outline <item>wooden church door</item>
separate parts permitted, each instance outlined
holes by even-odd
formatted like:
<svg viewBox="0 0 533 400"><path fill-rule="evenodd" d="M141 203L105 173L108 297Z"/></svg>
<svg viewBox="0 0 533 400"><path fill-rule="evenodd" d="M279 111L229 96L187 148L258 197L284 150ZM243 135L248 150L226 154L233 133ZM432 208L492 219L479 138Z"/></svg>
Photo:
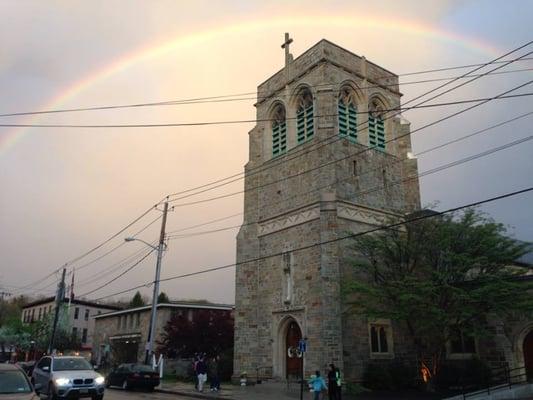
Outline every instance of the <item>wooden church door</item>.
<svg viewBox="0 0 533 400"><path fill-rule="evenodd" d="M286 342L286 378L295 377L300 377L301 359L296 357L292 358L288 357L288 351L289 347L298 348L298 344L302 337L301 331L298 325L294 320L289 325L287 329Z"/></svg>

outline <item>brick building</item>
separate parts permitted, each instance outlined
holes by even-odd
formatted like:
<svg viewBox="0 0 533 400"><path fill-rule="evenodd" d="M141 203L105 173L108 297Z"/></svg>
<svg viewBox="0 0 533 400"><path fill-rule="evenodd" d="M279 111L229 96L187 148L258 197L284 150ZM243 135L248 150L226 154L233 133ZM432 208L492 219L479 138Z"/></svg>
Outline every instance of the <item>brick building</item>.
<svg viewBox="0 0 533 400"><path fill-rule="evenodd" d="M66 322L67 328L73 335L80 338L83 349L90 350L92 346L94 331L94 321L93 317L102 313L119 310L118 307L77 299L71 301L67 298L62 301L61 313L66 313L62 319ZM23 307L21 316L22 322L27 324L36 321L41 321L50 316L55 310L55 297L49 297L29 303Z"/></svg>
<svg viewBox="0 0 533 400"><path fill-rule="evenodd" d="M116 364L128 362L144 362L145 352L149 330L151 305L141 307L105 313L94 316L95 324L94 350L93 355L98 364ZM174 313L180 313L193 321L196 311L203 310L225 313L233 313L233 305L205 303L181 302L163 303L157 305L156 332L155 341L160 340L164 327Z"/></svg>

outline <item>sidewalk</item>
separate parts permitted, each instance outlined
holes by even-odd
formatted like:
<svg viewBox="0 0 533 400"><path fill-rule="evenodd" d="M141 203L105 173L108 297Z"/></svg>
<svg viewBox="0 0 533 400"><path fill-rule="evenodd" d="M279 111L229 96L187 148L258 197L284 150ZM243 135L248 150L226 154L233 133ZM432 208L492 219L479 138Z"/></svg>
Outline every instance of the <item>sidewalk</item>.
<svg viewBox="0 0 533 400"><path fill-rule="evenodd" d="M179 382L173 383L163 382L161 387L155 390L165 393L177 394L190 397L204 399L250 400L299 400L300 391L298 384L294 383L289 387L284 382L265 382L256 385L243 387L232 385L223 385L221 391L217 392L210 392L207 386L207 390L202 393L197 392L194 388L193 383L185 383ZM442 397L436 394L416 392L396 393L370 392L368 393L362 393L354 397L347 395L343 395L343 400L349 400L353 399L360 400L432 400L441 399ZM303 400L312 400L312 394L308 391L304 391L303 396ZM323 394L323 400L328 399L327 394Z"/></svg>
<svg viewBox="0 0 533 400"><path fill-rule="evenodd" d="M251 386L247 386L243 387L234 385L223 385L219 392L209 392L209 386L201 393L194 389L193 383L189 383L177 382L173 383L163 382L156 390L163 393L172 393L190 397L206 399L250 400L290 400L299 399L299 387L293 385L288 389L286 383L268 382ZM307 390L304 394L304 399L307 400L313 398Z"/></svg>

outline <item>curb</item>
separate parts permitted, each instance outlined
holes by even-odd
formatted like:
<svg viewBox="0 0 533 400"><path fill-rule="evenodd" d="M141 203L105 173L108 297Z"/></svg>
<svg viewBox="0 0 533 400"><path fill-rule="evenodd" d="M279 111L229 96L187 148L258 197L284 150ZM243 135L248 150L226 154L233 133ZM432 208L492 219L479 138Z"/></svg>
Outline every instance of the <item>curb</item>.
<svg viewBox="0 0 533 400"><path fill-rule="evenodd" d="M193 398L206 399L224 399L233 400L233 397L223 397L209 393L190 392L177 390L173 389L163 389L155 388L155 392L163 393L168 394L175 394L179 395Z"/></svg>

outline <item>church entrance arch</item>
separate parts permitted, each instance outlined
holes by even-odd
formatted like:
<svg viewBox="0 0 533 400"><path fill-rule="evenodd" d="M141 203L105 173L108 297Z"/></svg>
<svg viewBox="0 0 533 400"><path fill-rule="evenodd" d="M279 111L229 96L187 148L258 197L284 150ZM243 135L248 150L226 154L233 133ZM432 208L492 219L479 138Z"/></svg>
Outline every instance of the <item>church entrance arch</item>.
<svg viewBox="0 0 533 400"><path fill-rule="evenodd" d="M524 363L528 379L529 380L533 379L533 330L530 331L524 339L523 344Z"/></svg>
<svg viewBox="0 0 533 400"><path fill-rule="evenodd" d="M298 347L299 342L302 337L302 332L301 325L293 315L286 315L275 321L275 325L277 328L274 334L273 353L273 375L278 378L283 379L298 377L301 366L299 358L288 358L288 351L289 347Z"/></svg>
<svg viewBox="0 0 533 400"><path fill-rule="evenodd" d="M300 365L301 361L299 358L293 357L294 358L289 357L289 347L297 348L300 340L302 339L302 334L299 326L296 321L292 320L288 325L286 335L285 345L286 375L287 379L299 377L300 373Z"/></svg>

